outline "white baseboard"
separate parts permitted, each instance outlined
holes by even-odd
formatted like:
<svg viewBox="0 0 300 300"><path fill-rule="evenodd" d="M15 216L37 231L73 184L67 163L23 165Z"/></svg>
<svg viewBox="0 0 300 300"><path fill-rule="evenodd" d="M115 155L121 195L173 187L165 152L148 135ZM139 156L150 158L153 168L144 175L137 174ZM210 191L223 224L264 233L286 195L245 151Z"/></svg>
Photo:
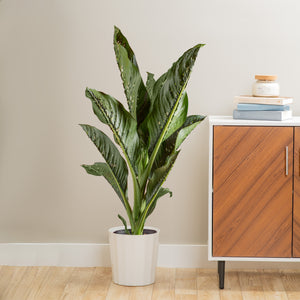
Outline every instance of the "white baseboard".
<svg viewBox="0 0 300 300"><path fill-rule="evenodd" d="M110 266L109 244L99 244L43 243L2 243L0 246L0 265L25 266L61 266L90 267L101 266L106 267ZM216 262L208 261L208 257L207 253L208 249L207 245L183 245L161 244L159 250L158 267L181 268L216 268ZM231 262L226 262L226 268L241 268L245 269L256 268L261 268L300 269L300 262L287 263L279 262Z"/></svg>

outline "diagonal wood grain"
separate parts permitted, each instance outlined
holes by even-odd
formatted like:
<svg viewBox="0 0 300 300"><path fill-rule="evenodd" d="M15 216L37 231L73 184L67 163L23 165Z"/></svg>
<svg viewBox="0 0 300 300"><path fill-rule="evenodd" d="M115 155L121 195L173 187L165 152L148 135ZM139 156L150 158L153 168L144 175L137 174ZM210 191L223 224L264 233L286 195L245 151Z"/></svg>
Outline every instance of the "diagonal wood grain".
<svg viewBox="0 0 300 300"><path fill-rule="evenodd" d="M213 195L213 256L268 257L291 257L292 223L292 186L293 154L293 127L260 127L226 126L214 126L213 181L214 190ZM289 172L287 176L285 166L286 158L286 146L288 146L289 162Z"/></svg>

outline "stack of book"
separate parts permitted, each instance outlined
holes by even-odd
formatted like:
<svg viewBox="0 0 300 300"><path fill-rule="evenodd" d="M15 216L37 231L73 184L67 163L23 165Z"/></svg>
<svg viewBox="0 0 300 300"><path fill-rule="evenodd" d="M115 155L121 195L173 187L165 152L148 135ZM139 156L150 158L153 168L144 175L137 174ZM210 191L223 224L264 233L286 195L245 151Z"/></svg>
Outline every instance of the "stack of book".
<svg viewBox="0 0 300 300"><path fill-rule="evenodd" d="M235 99L237 103L237 108L233 112L233 119L260 120L273 120L277 121L286 120L292 118L292 112L289 105L293 103L293 98L287 97L268 97L246 96L236 96Z"/></svg>

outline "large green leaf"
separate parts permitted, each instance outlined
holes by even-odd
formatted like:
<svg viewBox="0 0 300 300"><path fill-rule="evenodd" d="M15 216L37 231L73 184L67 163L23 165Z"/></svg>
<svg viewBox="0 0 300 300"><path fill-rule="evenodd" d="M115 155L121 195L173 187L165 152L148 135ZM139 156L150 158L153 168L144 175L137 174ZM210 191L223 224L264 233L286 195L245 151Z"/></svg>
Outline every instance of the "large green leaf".
<svg viewBox="0 0 300 300"><path fill-rule="evenodd" d="M118 213L118 217L122 222L124 226L126 235L127 234L130 234L130 232L127 227L127 223L124 217L123 217L119 214Z"/></svg>
<svg viewBox="0 0 300 300"><path fill-rule="evenodd" d="M150 100L145 86L142 79L138 66L135 55L128 42L126 38L122 33L119 28L115 27L114 34L114 48L117 61L120 71L125 93L126 95L129 108L131 114L137 121L138 126L143 122L146 117L149 110L150 104Z"/></svg>
<svg viewBox="0 0 300 300"><path fill-rule="evenodd" d="M118 183L119 187L123 192L124 196L127 197L127 187L128 169L125 161L117 148L107 135L98 129L94 127L89 125L82 124L80 125L97 148L104 158L112 172L115 178Z"/></svg>
<svg viewBox="0 0 300 300"><path fill-rule="evenodd" d="M137 169L136 162L138 161L140 144L139 139L137 132L137 124L128 111L124 108L122 104L114 98L102 92L87 88L86 93L88 97L97 108L101 114L101 118L104 117L107 123L111 129L114 135L115 140L119 144L129 163L129 167L137 174Z"/></svg>
<svg viewBox="0 0 300 300"><path fill-rule="evenodd" d="M146 87L148 94L150 98L151 100L153 96L153 90L155 82L154 75L154 74L147 72L147 76Z"/></svg>
<svg viewBox="0 0 300 300"><path fill-rule="evenodd" d="M186 92L184 92L179 102L174 114L165 134L164 139L165 140L169 137L177 130L183 125L187 117L188 107L188 97Z"/></svg>
<svg viewBox="0 0 300 300"><path fill-rule="evenodd" d="M108 124L107 120L105 116L97 103L94 99L95 97L95 95L91 93L90 92L88 88L86 88L85 92L85 96L91 100L92 104L93 111L94 113L101 122L105 124ZM99 91L95 91L95 94L99 93L97 92Z"/></svg>
<svg viewBox="0 0 300 300"><path fill-rule="evenodd" d="M188 50L174 63L172 67L155 82L153 89L153 97L154 99L153 108L151 112L145 120L148 128L150 141L149 155L151 156L154 150L154 157L161 143L162 142L167 131L186 86L193 66L199 50L204 45L199 44Z"/></svg>
<svg viewBox="0 0 300 300"><path fill-rule="evenodd" d="M166 163L166 164L159 168L154 171L148 183L146 195L146 203L148 204L152 201L153 203L153 200L160 189L162 185L166 179L174 164L179 153L179 150L171 155L170 156Z"/></svg>
<svg viewBox="0 0 300 300"><path fill-rule="evenodd" d="M165 188L161 187L158 192L155 198L149 208L147 213L146 218L153 212L156 206L158 199L160 198L168 193L169 193L170 197L172 197L172 192L167 188Z"/></svg>
<svg viewBox="0 0 300 300"><path fill-rule="evenodd" d="M178 133L174 135L173 140L174 140L176 136L175 149L176 150L177 150L186 138L198 124L200 124L206 117L207 116L197 115L190 115L192 116L188 116L185 122L181 128L176 132ZM172 139L170 139L169 143L172 143Z"/></svg>
<svg viewBox="0 0 300 300"><path fill-rule="evenodd" d="M123 191L119 184L119 183L113 173L109 166L106 163L98 162L91 165L82 165L82 166L86 171L89 174L96 176L104 176L106 179L110 184L118 195L124 206L126 207L124 200L124 196Z"/></svg>
<svg viewBox="0 0 300 300"><path fill-rule="evenodd" d="M183 125L166 140L162 143L157 155L153 168L155 169L160 167L166 163L166 161L170 156L172 154L177 150L178 150L180 146L183 142L196 126L202 122L205 118L205 116L199 115L194 115L186 117L186 120Z"/></svg>

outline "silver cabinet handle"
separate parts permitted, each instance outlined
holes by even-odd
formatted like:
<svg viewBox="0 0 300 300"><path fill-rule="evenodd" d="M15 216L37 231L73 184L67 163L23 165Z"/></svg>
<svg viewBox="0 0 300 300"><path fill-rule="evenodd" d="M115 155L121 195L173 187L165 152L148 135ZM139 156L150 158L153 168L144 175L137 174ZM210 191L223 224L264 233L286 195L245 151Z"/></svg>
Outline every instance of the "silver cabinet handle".
<svg viewBox="0 0 300 300"><path fill-rule="evenodd" d="M286 146L286 175L288 175L288 146Z"/></svg>

